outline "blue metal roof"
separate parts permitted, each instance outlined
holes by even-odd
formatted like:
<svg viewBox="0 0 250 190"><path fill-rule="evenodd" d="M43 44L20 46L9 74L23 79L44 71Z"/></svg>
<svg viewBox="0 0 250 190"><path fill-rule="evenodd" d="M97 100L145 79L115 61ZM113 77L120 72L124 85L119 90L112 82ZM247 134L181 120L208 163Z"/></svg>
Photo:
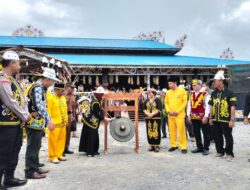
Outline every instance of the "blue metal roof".
<svg viewBox="0 0 250 190"><path fill-rule="evenodd" d="M0 47L11 47L15 46L22 45L25 47L48 48L81 48L86 49L84 48L99 49L153 49L157 50L158 49L162 50L166 49L179 49L175 47L174 46L150 40L138 40L116 39L102 39L80 38L74 38L52 37L25 37L5 36L0 36Z"/></svg>
<svg viewBox="0 0 250 190"><path fill-rule="evenodd" d="M65 60L70 64L81 65L113 65L120 66L118 65L137 66L214 66L223 65L227 66L234 65L245 65L250 64L250 61L231 60L227 60L212 58L201 57L181 56L138 56L132 55L134 56L126 55L87 55L67 54L49 54L49 55Z"/></svg>

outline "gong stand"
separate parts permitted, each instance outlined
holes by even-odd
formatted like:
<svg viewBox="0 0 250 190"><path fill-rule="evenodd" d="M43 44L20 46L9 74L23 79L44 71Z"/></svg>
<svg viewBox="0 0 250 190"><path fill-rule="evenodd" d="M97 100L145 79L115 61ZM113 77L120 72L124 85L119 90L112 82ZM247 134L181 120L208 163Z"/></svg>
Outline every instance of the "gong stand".
<svg viewBox="0 0 250 190"><path fill-rule="evenodd" d="M108 111L134 111L135 113L135 149L134 149L136 153L139 153L139 141L138 122L138 105L139 97L143 90L141 90L137 89L129 93L120 92L114 93L116 92L109 92L105 94L104 94L103 98L104 102L104 113L105 117L108 117ZM134 101L134 106L124 106L108 105L108 101L118 101L121 100L123 101L126 100L130 101ZM108 132L108 122L105 122L104 129L104 154L107 155L108 153L108 136L107 138Z"/></svg>

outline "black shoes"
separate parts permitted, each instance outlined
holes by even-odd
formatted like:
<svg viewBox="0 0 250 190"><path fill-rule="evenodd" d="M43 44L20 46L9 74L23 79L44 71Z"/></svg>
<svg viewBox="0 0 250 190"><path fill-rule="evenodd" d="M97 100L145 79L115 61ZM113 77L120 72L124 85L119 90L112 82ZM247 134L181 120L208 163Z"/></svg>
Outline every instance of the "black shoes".
<svg viewBox="0 0 250 190"><path fill-rule="evenodd" d="M209 155L209 151L207 150L203 150L202 155L207 156L205 155Z"/></svg>
<svg viewBox="0 0 250 190"><path fill-rule="evenodd" d="M30 176L26 176L27 179L41 179L47 177L45 176L47 175L43 174L36 172L35 172Z"/></svg>
<svg viewBox="0 0 250 190"><path fill-rule="evenodd" d="M190 152L195 153L202 153L202 155L205 155L203 156L209 155L209 150L205 150L204 148L204 150L197 148L195 149Z"/></svg>
<svg viewBox="0 0 250 190"><path fill-rule="evenodd" d="M204 151L201 149L197 148L191 151L193 153L202 153Z"/></svg>
<svg viewBox="0 0 250 190"><path fill-rule="evenodd" d="M181 150L182 155L183 154L186 154L187 153L187 149L185 149Z"/></svg>
<svg viewBox="0 0 250 190"><path fill-rule="evenodd" d="M172 147L167 150L170 152L172 152L178 149L178 147Z"/></svg>
<svg viewBox="0 0 250 190"><path fill-rule="evenodd" d="M44 167L45 165L46 164L40 163L39 162L39 167Z"/></svg>
<svg viewBox="0 0 250 190"><path fill-rule="evenodd" d="M159 152L160 150L160 148L159 147L155 147L154 152Z"/></svg>
<svg viewBox="0 0 250 190"><path fill-rule="evenodd" d="M11 187L22 186L26 184L27 182L27 180L25 179L23 180L15 178L10 178L12 179L4 180L4 183L3 183L5 187Z"/></svg>
<svg viewBox="0 0 250 190"><path fill-rule="evenodd" d="M163 135L162 138L167 138L167 136L165 135Z"/></svg>
<svg viewBox="0 0 250 190"><path fill-rule="evenodd" d="M89 157L92 157L100 155L100 153L98 152L93 153L95 154L85 154Z"/></svg>
<svg viewBox="0 0 250 190"><path fill-rule="evenodd" d="M49 173L49 170L44 169L40 168L39 169L37 172L40 174L44 174Z"/></svg>
<svg viewBox="0 0 250 190"><path fill-rule="evenodd" d="M217 158L221 158L224 157L225 154L223 153L216 153L215 157Z"/></svg>
<svg viewBox="0 0 250 190"><path fill-rule="evenodd" d="M74 154L74 152L68 149L65 149L64 152L64 154Z"/></svg>

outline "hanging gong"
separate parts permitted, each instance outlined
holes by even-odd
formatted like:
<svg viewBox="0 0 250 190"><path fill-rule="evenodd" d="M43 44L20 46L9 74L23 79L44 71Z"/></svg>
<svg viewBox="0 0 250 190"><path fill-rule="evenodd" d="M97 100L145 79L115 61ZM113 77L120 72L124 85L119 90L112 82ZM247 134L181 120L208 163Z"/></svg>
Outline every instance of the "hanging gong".
<svg viewBox="0 0 250 190"><path fill-rule="evenodd" d="M121 117L122 118L117 118L111 122L110 127L110 133L112 137L116 140L120 142L124 142L128 141L132 139L135 133L135 129L134 122L132 122L129 118Z"/></svg>

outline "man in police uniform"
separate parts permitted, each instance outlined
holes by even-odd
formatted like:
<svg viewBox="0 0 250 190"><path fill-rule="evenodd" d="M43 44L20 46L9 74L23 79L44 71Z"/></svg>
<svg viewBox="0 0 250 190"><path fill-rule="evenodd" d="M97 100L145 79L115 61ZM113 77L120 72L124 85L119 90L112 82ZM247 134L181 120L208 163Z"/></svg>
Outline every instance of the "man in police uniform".
<svg viewBox="0 0 250 190"><path fill-rule="evenodd" d="M209 124L214 126L215 143L217 152L216 157L222 157L226 154L226 160L229 161L233 161L234 157L233 148L233 141L232 130L235 124L236 99L236 97L233 92L225 87L225 84L226 80L224 76L224 71L218 71L214 78L214 83L213 83L215 90L212 92L209 103L211 112L210 117ZM223 135L225 137L226 145L224 149L224 140Z"/></svg>
<svg viewBox="0 0 250 190"><path fill-rule="evenodd" d="M0 183L0 189L3 190L9 187L20 186L26 184L27 180L21 180L14 177L14 173L18 162L18 156L21 148L22 142L22 132L21 123L28 121L30 117L22 90L20 86L16 80L12 76L16 74L20 71L20 66L19 57L16 52L12 51L6 51L2 57L2 65L3 69L0 73L0 137L0 182L2 182L3 175L5 176L4 180L3 185Z"/></svg>

